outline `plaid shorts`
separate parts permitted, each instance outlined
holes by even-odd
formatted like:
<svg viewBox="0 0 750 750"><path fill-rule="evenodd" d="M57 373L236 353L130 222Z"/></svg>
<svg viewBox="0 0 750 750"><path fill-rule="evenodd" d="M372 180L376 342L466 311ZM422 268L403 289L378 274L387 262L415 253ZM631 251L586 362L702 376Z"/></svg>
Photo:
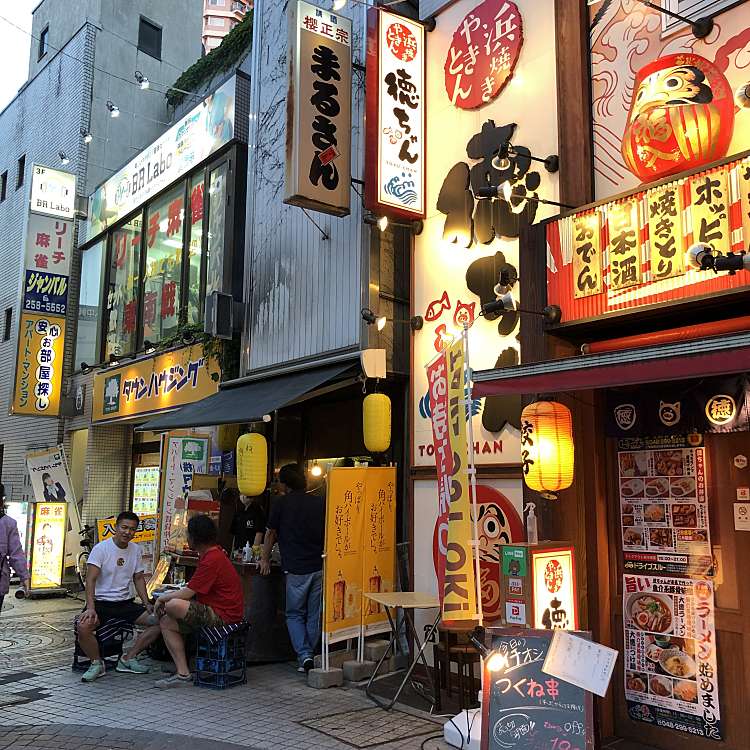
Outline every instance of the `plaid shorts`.
<svg viewBox="0 0 750 750"><path fill-rule="evenodd" d="M187 635L199 631L205 627L223 627L225 624L221 617L211 608L194 600L191 600L186 614L183 619L178 620L178 624L180 632Z"/></svg>

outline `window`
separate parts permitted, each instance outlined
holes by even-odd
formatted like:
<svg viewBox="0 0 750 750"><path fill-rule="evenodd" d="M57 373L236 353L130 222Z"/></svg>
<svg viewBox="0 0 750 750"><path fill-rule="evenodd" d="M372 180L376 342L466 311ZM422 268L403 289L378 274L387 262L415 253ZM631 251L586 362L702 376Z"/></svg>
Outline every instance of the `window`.
<svg viewBox="0 0 750 750"><path fill-rule="evenodd" d="M103 240L82 251L79 306L74 367L79 369L83 361L90 365L98 362L100 358L99 336L101 317L101 303L104 269L104 249L105 243Z"/></svg>
<svg viewBox="0 0 750 750"><path fill-rule="evenodd" d="M210 295L214 290L223 292L224 260L225 210L227 194L227 185L228 163L224 162L210 173L209 184L209 204L208 227L206 290L206 296Z"/></svg>
<svg viewBox="0 0 750 750"><path fill-rule="evenodd" d="M737 2L737 0L667 0L661 4L665 9L692 19L696 19L704 17L714 17ZM679 20L662 13L662 35L665 36L685 28L685 24Z"/></svg>
<svg viewBox="0 0 750 750"><path fill-rule="evenodd" d="M107 310L108 314L105 359L109 358L112 354L119 356L136 351L137 345L138 298L140 283L140 272L141 216L137 216L126 224L113 231L111 237L109 280L107 299Z"/></svg>
<svg viewBox="0 0 750 750"><path fill-rule="evenodd" d="M149 207L146 232L146 258L143 305L143 339L156 343L176 332L179 324L182 265L183 230L185 213L184 198L184 182Z"/></svg>
<svg viewBox="0 0 750 750"><path fill-rule="evenodd" d="M41 31L38 44L38 60L41 60L47 53L49 45L48 39L49 33L49 24Z"/></svg>
<svg viewBox="0 0 750 750"><path fill-rule="evenodd" d="M203 313L202 298L200 293L204 204L204 176L202 171L192 178L190 185L189 212L190 225L188 251L187 324L195 324L200 322Z"/></svg>
<svg viewBox="0 0 750 750"><path fill-rule="evenodd" d="M7 180L8 174L7 169L0 177L0 202L6 201L7 193Z"/></svg>
<svg viewBox="0 0 750 750"><path fill-rule="evenodd" d="M5 317L4 326L3 341L9 341L11 337L12 321L12 308L7 308L5 311Z"/></svg>
<svg viewBox="0 0 750 750"><path fill-rule="evenodd" d="M24 183L25 171L25 166L26 158L25 154L18 158L17 169L17 173L16 190L22 187Z"/></svg>
<svg viewBox="0 0 750 750"><path fill-rule="evenodd" d="M214 6L223 7L225 3L224 4L224 0L209 0L209 4L210 6Z"/></svg>
<svg viewBox="0 0 750 750"><path fill-rule="evenodd" d="M157 59L161 60L162 36L162 29L158 26L141 16L140 19L138 45L139 50Z"/></svg>
<svg viewBox="0 0 750 750"><path fill-rule="evenodd" d="M214 16L210 16L208 20L208 25L216 27L223 28L224 26L224 19L220 17Z"/></svg>

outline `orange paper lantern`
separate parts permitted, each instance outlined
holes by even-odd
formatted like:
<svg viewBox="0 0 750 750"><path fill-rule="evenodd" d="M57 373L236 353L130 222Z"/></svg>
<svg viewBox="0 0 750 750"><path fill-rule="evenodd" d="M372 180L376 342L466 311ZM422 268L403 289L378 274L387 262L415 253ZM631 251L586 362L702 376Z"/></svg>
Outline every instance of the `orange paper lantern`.
<svg viewBox="0 0 750 750"><path fill-rule="evenodd" d="M571 412L567 407L557 401L538 401L524 408L521 417L521 441L522 463L526 485L546 496L554 496L558 491L568 488L572 484L574 471L574 449Z"/></svg>

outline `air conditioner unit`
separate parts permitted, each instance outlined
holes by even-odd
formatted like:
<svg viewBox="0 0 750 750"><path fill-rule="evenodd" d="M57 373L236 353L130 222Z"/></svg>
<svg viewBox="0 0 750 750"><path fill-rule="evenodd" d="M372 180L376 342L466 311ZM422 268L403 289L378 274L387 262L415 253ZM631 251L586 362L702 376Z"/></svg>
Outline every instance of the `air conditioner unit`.
<svg viewBox="0 0 750 750"><path fill-rule="evenodd" d="M225 339L232 339L233 335L234 319L234 303L232 295L215 291L206 297L204 323L204 332L216 338Z"/></svg>

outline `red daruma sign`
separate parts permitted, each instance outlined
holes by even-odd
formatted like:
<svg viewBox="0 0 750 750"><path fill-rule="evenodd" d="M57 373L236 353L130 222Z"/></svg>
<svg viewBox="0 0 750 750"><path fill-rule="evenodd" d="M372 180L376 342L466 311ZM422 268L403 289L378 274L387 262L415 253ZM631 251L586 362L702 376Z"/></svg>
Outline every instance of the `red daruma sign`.
<svg viewBox="0 0 750 750"><path fill-rule="evenodd" d="M477 109L497 97L512 76L523 42L523 26L520 12L516 4L507 0L486 0L465 16L454 33L444 66L446 90L452 105L464 109Z"/></svg>

